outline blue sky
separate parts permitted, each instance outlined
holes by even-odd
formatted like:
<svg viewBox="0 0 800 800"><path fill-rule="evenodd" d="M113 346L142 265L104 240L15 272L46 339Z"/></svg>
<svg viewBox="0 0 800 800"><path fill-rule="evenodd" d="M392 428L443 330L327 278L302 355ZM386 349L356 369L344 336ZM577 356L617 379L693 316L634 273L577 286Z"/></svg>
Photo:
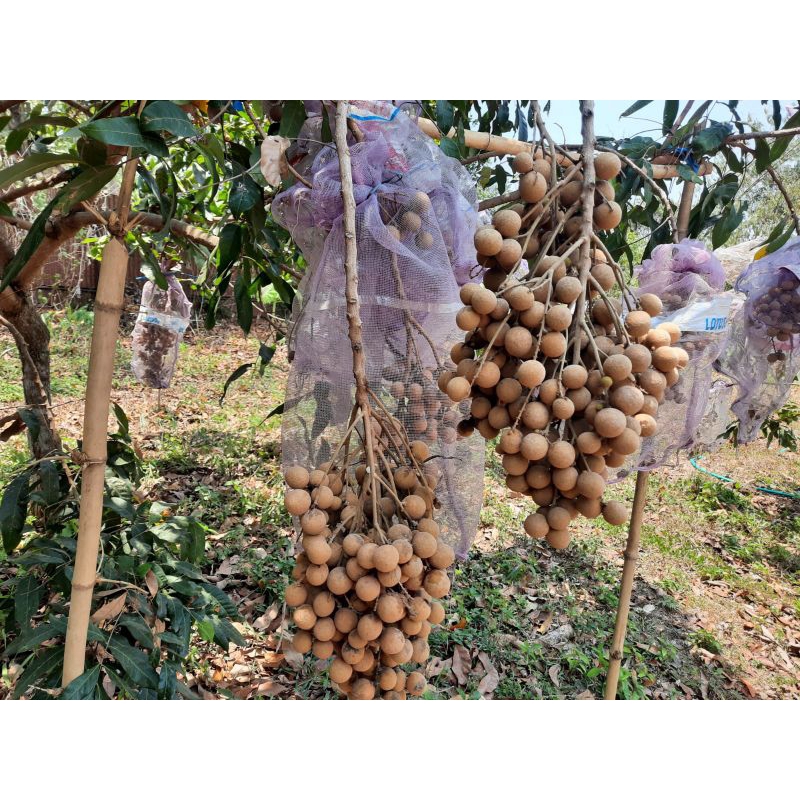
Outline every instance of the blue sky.
<svg viewBox="0 0 800 800"><path fill-rule="evenodd" d="M641 134L660 138L664 101L656 100L630 117L620 118L620 114L636 101L632 100L596 100L595 105L595 130L598 135L609 135L616 138ZM577 100L552 100L550 113L544 117L545 123L556 141L572 143L580 142L580 119ZM767 124L760 100L739 100L738 112L744 121L751 116L760 123ZM730 120L730 113L727 107L720 105L712 108L710 118L725 121ZM786 105L795 102L782 100L781 104L785 122L786 115L785 110ZM564 132L563 136L556 123L562 127ZM688 101L680 100L681 107Z"/></svg>

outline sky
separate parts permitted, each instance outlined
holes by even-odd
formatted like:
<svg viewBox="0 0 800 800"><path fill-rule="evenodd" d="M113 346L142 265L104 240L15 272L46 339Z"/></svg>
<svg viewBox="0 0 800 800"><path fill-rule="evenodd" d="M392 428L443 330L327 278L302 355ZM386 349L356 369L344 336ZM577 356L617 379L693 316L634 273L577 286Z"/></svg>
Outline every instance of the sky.
<svg viewBox="0 0 800 800"><path fill-rule="evenodd" d="M607 135L616 138L632 136L639 134L660 139L664 100L656 100L630 117L620 118L621 114L636 101L632 100L595 100L595 131L597 135ZM552 100L549 114L544 116L544 121L557 143L580 143L580 119L577 100ZM766 126L767 122L760 100L740 100L737 110L744 121L749 116ZM712 107L710 118L728 122L731 116L729 109L723 105ZM781 100L783 122L786 118L786 106L797 102ZM679 109L688 101L681 100ZM563 136L559 130L558 124L563 128Z"/></svg>

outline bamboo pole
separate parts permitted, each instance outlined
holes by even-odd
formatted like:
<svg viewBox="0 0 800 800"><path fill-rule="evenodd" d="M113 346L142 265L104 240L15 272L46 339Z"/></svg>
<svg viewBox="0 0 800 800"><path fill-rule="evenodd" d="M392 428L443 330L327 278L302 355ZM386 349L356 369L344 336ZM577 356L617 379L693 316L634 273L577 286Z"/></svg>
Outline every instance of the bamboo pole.
<svg viewBox="0 0 800 800"><path fill-rule="evenodd" d="M117 212L111 213L108 226L113 236L104 248L94 308L94 319L85 397L82 454L82 476L78 534L75 564L71 585L71 595L65 644L62 686L66 686L84 672L86 643L100 543L107 453L108 418L115 352L123 306L128 254L122 240L127 230L131 199L138 161L129 151L122 178Z"/></svg>
<svg viewBox="0 0 800 800"><path fill-rule="evenodd" d="M537 159L545 156L544 152L539 146L534 150L533 143L476 131L464 130L464 142L466 146L475 149L493 152L499 155L516 155L523 152L532 153ZM434 122L424 117L418 117L417 122L420 129L432 138L453 138L457 135L455 128L451 128L446 134L440 131ZM651 164L653 180L665 180L679 177L677 165ZM569 166L581 157L577 151L557 155L557 162L562 166ZM702 176L712 172L713 168L709 161L700 164L698 174ZM616 152L609 149L603 148L610 152Z"/></svg>
<svg viewBox="0 0 800 800"><path fill-rule="evenodd" d="M84 413L82 453L83 457L79 527L64 656L63 686L84 672L86 640L97 566L99 548L107 448L107 431L113 368L119 321L123 305L128 253L121 241L112 237L104 248L97 290Z"/></svg>
<svg viewBox="0 0 800 800"><path fill-rule="evenodd" d="M641 529L650 472L638 471L626 544L619 599L611 648L604 696L605 700L616 700L617 691L629 615L633 583L640 546ZM677 223L677 235L679 240L685 238L687 234L695 183L689 181L684 183L679 208Z"/></svg>

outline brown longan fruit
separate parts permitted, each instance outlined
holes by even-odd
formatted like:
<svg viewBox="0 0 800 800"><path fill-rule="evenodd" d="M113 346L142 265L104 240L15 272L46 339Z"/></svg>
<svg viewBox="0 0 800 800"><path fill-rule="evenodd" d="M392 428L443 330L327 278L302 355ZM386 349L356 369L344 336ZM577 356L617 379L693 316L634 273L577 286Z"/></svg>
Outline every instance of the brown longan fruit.
<svg viewBox="0 0 800 800"><path fill-rule="evenodd" d="M602 440L597 434L592 431L586 431L579 434L576 440L577 449L584 454L592 454L597 452L600 448L602 444Z"/></svg>
<svg viewBox="0 0 800 800"><path fill-rule="evenodd" d="M385 544L378 547L374 554L374 567L381 572L390 572L398 566L399 560L399 555L396 548L389 544Z"/></svg>
<svg viewBox="0 0 800 800"><path fill-rule="evenodd" d="M640 310L633 310L626 317L624 323L626 329L631 336L635 338L643 338L651 328L651 317L647 312Z"/></svg>
<svg viewBox="0 0 800 800"><path fill-rule="evenodd" d="M291 642L291 648L298 653L303 654L310 652L313 646L313 636L306 630L298 630L294 635Z"/></svg>
<svg viewBox="0 0 800 800"><path fill-rule="evenodd" d="M579 473L575 467L571 466L566 468L553 469L551 477L553 485L562 493L573 490L576 486Z"/></svg>
<svg viewBox="0 0 800 800"><path fill-rule="evenodd" d="M309 509L311 505L311 497L309 493L303 489L298 489L290 488L285 492L284 499L284 504L288 513L294 516L299 516L305 514Z"/></svg>
<svg viewBox="0 0 800 800"><path fill-rule="evenodd" d="M461 330L468 331L472 331L480 325L481 321L480 315L471 307L465 307L458 311L456 317L456 324Z"/></svg>
<svg viewBox="0 0 800 800"><path fill-rule="evenodd" d="M561 303L570 304L578 298L582 291L582 286L579 279L571 276L567 276L560 279L555 285L555 296Z"/></svg>
<svg viewBox="0 0 800 800"><path fill-rule="evenodd" d="M435 600L432 600L430 604L430 614L427 621L432 625L436 625L441 624L445 617L445 611L443 605Z"/></svg>
<svg viewBox="0 0 800 800"><path fill-rule="evenodd" d="M296 626L302 630L311 630L316 623L317 617L310 604L303 604L294 610L292 618Z"/></svg>
<svg viewBox="0 0 800 800"><path fill-rule="evenodd" d="M447 595L450 589L450 580L445 571L441 570L433 570L424 577L423 585L426 592L434 599L439 599Z"/></svg>
<svg viewBox="0 0 800 800"><path fill-rule="evenodd" d="M572 401L566 397L559 397L554 400L552 404L552 411L553 415L556 419L563 420L571 419L575 413L575 407Z"/></svg>
<svg viewBox="0 0 800 800"><path fill-rule="evenodd" d="M503 236L491 226L487 226L477 230L474 236L474 245L478 254L491 257L496 255L502 249L503 241Z"/></svg>
<svg viewBox="0 0 800 800"><path fill-rule="evenodd" d="M341 659L350 665L357 664L363 657L365 649L353 647L349 642L342 643L341 650Z"/></svg>
<svg viewBox="0 0 800 800"><path fill-rule="evenodd" d="M460 288L459 293L460 300L466 306L470 305L471 299L473 294L481 285L474 283L467 283Z"/></svg>
<svg viewBox="0 0 800 800"><path fill-rule="evenodd" d="M619 436L609 440L609 443L612 447L614 451L626 455L630 455L634 453L639 449L640 443L640 438L635 431L630 428L626 428Z"/></svg>
<svg viewBox="0 0 800 800"><path fill-rule="evenodd" d="M329 617L324 617L318 619L313 628L313 634L316 640L322 642L329 642L333 637L336 630L333 620Z"/></svg>
<svg viewBox="0 0 800 800"><path fill-rule="evenodd" d="M558 358L563 355L566 350L567 345L566 338L560 332L548 332L542 338L540 348L542 353L549 358Z"/></svg>
<svg viewBox="0 0 800 800"><path fill-rule="evenodd" d="M622 162L616 154L604 152L595 156L594 164L595 168L595 175L597 180L609 181L618 175L622 167Z"/></svg>
<svg viewBox="0 0 800 800"><path fill-rule="evenodd" d="M352 533L344 537L342 544L343 549L346 555L351 556L355 556L364 542L364 538L360 534Z"/></svg>
<svg viewBox="0 0 800 800"><path fill-rule="evenodd" d="M512 167L515 172L520 173L529 173L534 167L534 158L529 152L522 152L515 156L512 162Z"/></svg>
<svg viewBox="0 0 800 800"><path fill-rule="evenodd" d="M367 614L360 618L357 625L357 632L360 637L367 642L375 641L380 637L384 627L383 623L379 617L375 614Z"/></svg>
<svg viewBox="0 0 800 800"><path fill-rule="evenodd" d="M360 678L354 682L351 690L350 697L355 700L370 700L374 699L375 693L375 688L372 682L365 678Z"/></svg>
<svg viewBox="0 0 800 800"><path fill-rule="evenodd" d="M622 354L615 354L609 356L605 361L602 366L604 374L612 378L614 382L622 381L630 375L633 367L629 358Z"/></svg>
<svg viewBox="0 0 800 800"><path fill-rule="evenodd" d="M665 373L677 367L678 361L677 354L674 348L670 347L658 347L653 353L653 365L660 371Z"/></svg>
<svg viewBox="0 0 800 800"><path fill-rule="evenodd" d="M632 365L632 372L637 374L641 373L650 367L652 359L651 354L648 348L641 344L632 344L625 348L624 354L630 361Z"/></svg>
<svg viewBox="0 0 800 800"><path fill-rule="evenodd" d="M630 385L625 385L619 387L613 391L610 396L610 401L612 406L628 416L632 416L640 412L644 401L644 395L637 387Z"/></svg>
<svg viewBox="0 0 800 800"><path fill-rule="evenodd" d="M488 289L495 292L499 290L500 286L506 281L508 276L502 269L492 267L484 273L482 281L484 286Z"/></svg>
<svg viewBox="0 0 800 800"><path fill-rule="evenodd" d="M509 209L505 209L496 213L492 219L493 226L507 239L515 237L519 234L522 223L522 219L516 211Z"/></svg>
<svg viewBox="0 0 800 800"><path fill-rule="evenodd" d="M381 651L390 655L397 655L404 649L406 638L398 627L387 626L380 636L380 643Z"/></svg>
<svg viewBox="0 0 800 800"><path fill-rule="evenodd" d="M647 346L652 349L669 346L671 345L671 337L668 331L664 329L656 328L648 331L647 335L644 338L643 343Z"/></svg>
<svg viewBox="0 0 800 800"><path fill-rule="evenodd" d="M315 565L317 564L312 564L307 567L305 575L305 579L308 584L312 586L321 586L327 583L326 582L329 574L329 567L325 564Z"/></svg>
<svg viewBox="0 0 800 800"><path fill-rule="evenodd" d="M334 623L338 631L344 634L348 634L356 628L358 620L358 616L354 610L350 608L339 608L334 615Z"/></svg>
<svg viewBox="0 0 800 800"><path fill-rule="evenodd" d="M494 310L489 315L492 320L497 321L503 320L508 313L510 306L504 297L497 297L497 303Z"/></svg>
<svg viewBox="0 0 800 800"><path fill-rule="evenodd" d="M321 591L314 599L312 603L312 607L315 613L319 617L328 617L334 612L336 604L333 595L328 591Z"/></svg>
<svg viewBox="0 0 800 800"><path fill-rule="evenodd" d="M483 287L478 287L472 294L470 302L471 306L476 313L480 315L489 314L494 310L497 304L497 296L491 291Z"/></svg>
<svg viewBox="0 0 800 800"><path fill-rule="evenodd" d="M364 569L368 570L374 568L375 565L374 560L378 545L373 542L367 541L360 547L356 555L356 559L359 565Z"/></svg>
<svg viewBox="0 0 800 800"><path fill-rule="evenodd" d="M537 171L533 170L524 174L520 180L519 185L520 198L527 203L536 204L543 198L547 191L547 181L543 175Z"/></svg>
<svg viewBox="0 0 800 800"><path fill-rule="evenodd" d="M399 565L390 571L384 572L378 572L377 576L380 583L383 587L388 588L395 586L402 581L402 573Z"/></svg>
<svg viewBox="0 0 800 800"><path fill-rule="evenodd" d="M676 344L679 340L681 336L681 330L675 323L669 322L664 322L656 326L660 329L666 330L670 335L672 345Z"/></svg>
<svg viewBox="0 0 800 800"><path fill-rule="evenodd" d="M403 510L406 516L413 520L417 520L423 517L427 509L425 501L418 495L412 494L404 498L402 502Z"/></svg>
<svg viewBox="0 0 800 800"><path fill-rule="evenodd" d="M626 415L619 410L614 408L604 408L596 413L593 423L595 429L598 434L604 438L612 438L621 434L626 427Z"/></svg>
<svg viewBox="0 0 800 800"><path fill-rule="evenodd" d="M547 460L553 466L559 469L566 468L572 466L575 462L576 455L574 447L568 442L561 440L550 443L547 454Z"/></svg>
<svg viewBox="0 0 800 800"><path fill-rule="evenodd" d="M294 583L286 587L285 594L285 600L288 607L296 607L305 604L308 596L306 588L301 584Z"/></svg>
<svg viewBox="0 0 800 800"><path fill-rule="evenodd" d="M285 475L285 482L293 489L305 489L308 485L310 476L308 470L301 466L292 466L287 469Z"/></svg>
<svg viewBox="0 0 800 800"><path fill-rule="evenodd" d="M326 563L331 554L331 548L324 536L305 536L303 539L303 548L311 564L321 565Z"/></svg>
<svg viewBox="0 0 800 800"><path fill-rule="evenodd" d="M531 461L536 461L545 457L549 448L549 442L545 437L537 433L530 433L523 436L520 446L520 453L526 458Z"/></svg>
<svg viewBox="0 0 800 800"><path fill-rule="evenodd" d="M515 239L504 239L501 250L496 254L495 258L500 268L507 272L511 272L519 263L522 256L522 249L520 243Z"/></svg>
<svg viewBox="0 0 800 800"><path fill-rule="evenodd" d="M606 522L612 525L623 525L628 519L629 513L627 508L619 501L611 500L603 505L602 515Z"/></svg>
<svg viewBox="0 0 800 800"><path fill-rule="evenodd" d="M529 461L523 455L516 453L518 454L507 454L503 456L502 461L503 467L508 474L512 476L519 476L525 474L529 465Z"/></svg>
<svg viewBox="0 0 800 800"><path fill-rule="evenodd" d="M500 381L500 368L493 361L488 361L482 364L475 377L475 384L482 388L487 389L495 386Z"/></svg>
<svg viewBox="0 0 800 800"><path fill-rule="evenodd" d="M523 435L518 429L506 429L500 437L499 448L504 454L512 454L519 453Z"/></svg>
<svg viewBox="0 0 800 800"><path fill-rule="evenodd" d="M598 180L595 186L596 196L596 202L602 202L603 199L608 200L615 200L615 191L612 185L608 181Z"/></svg>
<svg viewBox="0 0 800 800"><path fill-rule="evenodd" d="M515 377L518 382L524 387L530 389L537 387L544 381L546 374L545 368L539 361L533 360L529 360L521 363L517 369Z"/></svg>
<svg viewBox="0 0 800 800"><path fill-rule="evenodd" d="M540 513L532 513L524 520L524 528L526 533L533 538L540 539L545 537L549 529L549 525L545 516Z"/></svg>
<svg viewBox="0 0 800 800"><path fill-rule="evenodd" d="M533 431L544 429L550 423L550 412L547 406L543 403L537 401L533 401L526 404L523 410L521 419L524 425Z"/></svg>
<svg viewBox="0 0 800 800"><path fill-rule="evenodd" d="M449 398L454 402L460 402L468 397L471 390L470 383L465 377L457 376L448 381L446 392Z"/></svg>
<svg viewBox="0 0 800 800"><path fill-rule="evenodd" d="M503 378L498 384L496 388L496 394L498 399L503 403L508 404L512 403L519 398L522 393L522 386L519 381L513 378Z"/></svg>
<svg viewBox="0 0 800 800"><path fill-rule="evenodd" d="M606 483L602 476L595 472L585 471L579 475L576 487L580 495L588 499L597 499L601 497L606 486Z"/></svg>
<svg viewBox="0 0 800 800"><path fill-rule="evenodd" d="M336 657L331 663L329 670L330 678L336 683L341 684L349 680L353 672L352 665L340 657Z"/></svg>
<svg viewBox="0 0 800 800"><path fill-rule="evenodd" d="M415 233L419 231L422 225L422 221L419 215L412 211L406 211L401 216L399 222L400 230L405 233Z"/></svg>
<svg viewBox="0 0 800 800"><path fill-rule="evenodd" d="M377 674L378 684L381 689L385 691L393 690L397 684L397 674L392 668L381 668Z"/></svg>
<svg viewBox="0 0 800 800"><path fill-rule="evenodd" d="M622 210L620 205L613 201L605 200L594 208L593 219L595 226L601 230L610 230L618 226L622 218Z"/></svg>
<svg viewBox="0 0 800 800"><path fill-rule="evenodd" d="M640 307L652 317L656 317L663 311L663 304L661 300L657 295L650 293L646 293L639 296L638 300Z"/></svg>
<svg viewBox="0 0 800 800"><path fill-rule="evenodd" d="M545 309L544 303L536 299L528 309L522 311L519 315L519 323L530 329L538 329L544 317Z"/></svg>
<svg viewBox="0 0 800 800"><path fill-rule="evenodd" d="M451 546L442 541L438 541L435 553L428 559L430 565L438 569L445 570L453 564L455 559L455 551Z"/></svg>
<svg viewBox="0 0 800 800"><path fill-rule="evenodd" d="M428 231L424 230L420 230L415 237L415 243L418 248L424 250L430 249L434 242L433 235Z"/></svg>
<svg viewBox="0 0 800 800"><path fill-rule="evenodd" d="M312 535L318 535L323 532L327 525L327 516L322 510L316 509L310 509L301 516L300 523L302 531L307 534Z"/></svg>
<svg viewBox="0 0 800 800"><path fill-rule="evenodd" d="M570 534L568 530L564 529L555 529L551 528L546 535L546 540L549 545L555 549L563 549L567 547L570 541Z"/></svg>
<svg viewBox="0 0 800 800"><path fill-rule="evenodd" d="M395 623L402 619L405 615L405 608L401 599L397 594L384 594L378 600L376 607L376 611L380 619L385 623Z"/></svg>
<svg viewBox="0 0 800 800"><path fill-rule="evenodd" d="M551 466L539 464L534 464L529 467L525 474L526 481L532 489L543 489L551 485Z"/></svg>
<svg viewBox="0 0 800 800"><path fill-rule="evenodd" d="M333 504L334 498L334 494L329 486L319 486L314 489L311 494L311 498L314 504L319 508L324 510L329 508Z"/></svg>
<svg viewBox="0 0 800 800"><path fill-rule="evenodd" d="M510 308L520 312L524 312L532 308L535 303L537 302L529 288L525 286L516 286L505 292L505 299Z"/></svg>
<svg viewBox="0 0 800 800"><path fill-rule="evenodd" d="M408 674L406 681L406 691L413 696L420 696L424 693L428 683L422 673L414 671Z"/></svg>
<svg viewBox="0 0 800 800"><path fill-rule="evenodd" d="M647 394L652 395L658 400L662 397L667 385L666 379L662 373L654 369L650 368L640 374L639 382L640 386ZM644 413L649 413L644 405L643 407Z"/></svg>
<svg viewBox="0 0 800 800"><path fill-rule="evenodd" d="M581 365L575 364L566 366L563 370L561 376L561 381L564 387L568 389L578 389L585 386L588 378L588 371Z"/></svg>
<svg viewBox="0 0 800 800"><path fill-rule="evenodd" d="M650 437L654 435L658 428L658 423L652 416L646 413L639 413L635 415L635 420L639 423L642 437Z"/></svg>
<svg viewBox="0 0 800 800"><path fill-rule="evenodd" d="M518 326L510 329L506 334L504 344L506 352L511 356L520 358L525 356L531 349L533 342L533 338L531 333L526 327Z"/></svg>
<svg viewBox="0 0 800 800"><path fill-rule="evenodd" d="M589 519L595 518L601 514L602 507L599 498L589 498L582 496L580 496L575 499L575 504L576 508L580 514ZM587 475L591 473L583 473Z"/></svg>
<svg viewBox="0 0 800 800"><path fill-rule="evenodd" d="M549 330L554 331L562 331L567 330L572 321L573 314L565 304L554 304L547 311L545 317L546 324Z"/></svg>
<svg viewBox="0 0 800 800"><path fill-rule="evenodd" d="M499 434L499 430L491 426L487 419L483 420L480 420L477 426L478 431L485 440L492 440Z"/></svg>
<svg viewBox="0 0 800 800"><path fill-rule="evenodd" d="M364 575L356 581L355 590L357 597L366 602L371 602L379 596L381 591L381 586L378 580L374 577L370 575Z"/></svg>
<svg viewBox="0 0 800 800"><path fill-rule="evenodd" d="M436 552L438 542L435 536L426 531L418 530L414 536L412 543L414 554L421 559L427 559Z"/></svg>
<svg viewBox="0 0 800 800"><path fill-rule="evenodd" d="M551 529L564 530L568 527L571 517L567 510L559 506L554 506L547 509L545 516L549 526Z"/></svg>

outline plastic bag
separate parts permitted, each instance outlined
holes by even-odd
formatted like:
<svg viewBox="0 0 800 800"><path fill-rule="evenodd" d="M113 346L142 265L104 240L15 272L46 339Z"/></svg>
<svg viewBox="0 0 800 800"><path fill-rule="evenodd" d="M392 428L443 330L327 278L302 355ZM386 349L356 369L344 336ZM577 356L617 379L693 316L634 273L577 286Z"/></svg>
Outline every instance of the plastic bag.
<svg viewBox="0 0 800 800"><path fill-rule="evenodd" d="M458 437L454 428L463 415L438 389L435 376L449 363L449 350L460 338L454 315L461 306L457 292L476 265L473 238L477 220L475 186L460 162L444 155L405 112L388 104L357 104L350 111L365 140L351 145L356 215L359 285L364 349L370 387L390 411L404 421L410 439L419 438L427 442L443 473L437 491L442 537L464 557L477 527L482 497L474 488L482 483L484 443ZM308 153L299 164L312 189L299 182L275 198L272 207L275 219L288 230L304 252L309 268L295 299L289 349L293 359L288 380L282 428L284 464L318 465L326 461L348 427L354 396L351 348L347 333L344 288L344 243L339 165L335 148L303 143L323 128L321 117L309 117L300 135L299 150Z"/></svg>
<svg viewBox="0 0 800 800"><path fill-rule="evenodd" d="M162 289L148 279L143 289L139 312L132 336L132 370L139 381L151 388L163 389L169 387L177 363L180 342L189 323L192 306L176 277L166 273L167 289Z"/></svg>
<svg viewBox="0 0 800 800"><path fill-rule="evenodd" d="M727 346L716 364L718 370L736 382L739 395L732 409L739 421L738 442L745 443L757 438L761 425L768 416L784 404L794 379L800 369L800 238L794 237L777 251L750 264L736 282L736 289L746 296L745 302L733 318Z"/></svg>

